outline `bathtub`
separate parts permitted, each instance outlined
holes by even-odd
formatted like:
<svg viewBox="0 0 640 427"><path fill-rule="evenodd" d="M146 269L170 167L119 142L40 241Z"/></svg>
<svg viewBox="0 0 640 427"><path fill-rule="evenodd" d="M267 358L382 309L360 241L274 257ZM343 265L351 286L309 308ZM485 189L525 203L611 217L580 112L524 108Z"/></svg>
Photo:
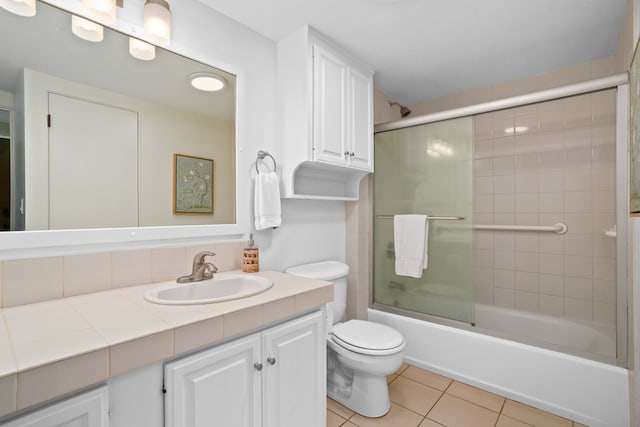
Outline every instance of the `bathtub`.
<svg viewBox="0 0 640 427"><path fill-rule="evenodd" d="M613 364L616 362L616 335L615 326L569 320L545 315L486 305L475 304L475 325L479 328L486 329L489 333L494 332L519 339L527 343L587 357Z"/></svg>
<svg viewBox="0 0 640 427"><path fill-rule="evenodd" d="M593 427L628 427L630 423L628 370L622 368L572 355L474 332L397 315L369 308L369 320L388 325L400 331L406 339L405 359L409 363L539 408Z"/></svg>

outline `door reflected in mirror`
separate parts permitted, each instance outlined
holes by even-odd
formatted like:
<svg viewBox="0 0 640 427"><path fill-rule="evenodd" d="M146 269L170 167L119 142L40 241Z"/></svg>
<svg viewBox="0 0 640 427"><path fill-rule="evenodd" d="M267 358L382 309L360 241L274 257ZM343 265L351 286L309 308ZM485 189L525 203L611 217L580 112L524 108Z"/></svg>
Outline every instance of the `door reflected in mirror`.
<svg viewBox="0 0 640 427"><path fill-rule="evenodd" d="M129 37L105 28L103 42L94 43L75 37L71 31L71 15L40 1L35 17L23 18L0 9L0 33L5 42L0 45L0 206L0 230L52 230L220 224L236 224L235 98L236 76L159 48L153 60L141 60L129 55ZM174 154L214 160L211 194L214 210L188 215L176 214L174 207ZM191 86L189 76L195 73L216 74L226 83L220 91L200 91Z"/></svg>

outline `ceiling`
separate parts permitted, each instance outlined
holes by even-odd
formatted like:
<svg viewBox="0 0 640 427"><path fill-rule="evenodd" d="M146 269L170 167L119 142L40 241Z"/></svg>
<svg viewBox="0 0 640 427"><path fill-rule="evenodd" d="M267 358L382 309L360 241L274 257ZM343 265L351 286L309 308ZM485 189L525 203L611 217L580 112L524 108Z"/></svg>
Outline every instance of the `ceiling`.
<svg viewBox="0 0 640 427"><path fill-rule="evenodd" d="M406 105L463 92L542 73L615 54L627 0L199 0L205 4L275 41L308 24L335 40L367 62L376 70L375 83L377 88Z"/></svg>

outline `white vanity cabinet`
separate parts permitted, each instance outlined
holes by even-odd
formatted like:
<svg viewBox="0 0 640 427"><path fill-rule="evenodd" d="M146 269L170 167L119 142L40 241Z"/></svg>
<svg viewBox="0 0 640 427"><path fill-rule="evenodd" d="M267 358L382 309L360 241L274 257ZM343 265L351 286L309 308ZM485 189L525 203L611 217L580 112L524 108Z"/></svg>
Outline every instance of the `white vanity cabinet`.
<svg viewBox="0 0 640 427"><path fill-rule="evenodd" d="M323 331L323 312L317 311L265 330L197 353L169 363L165 364L165 427L197 427L201 426L252 427L325 426L325 368L326 349Z"/></svg>
<svg viewBox="0 0 640 427"><path fill-rule="evenodd" d="M342 48L313 29L306 26L278 42L278 65L279 139L281 146L277 155L282 158L283 197L314 198L357 200L359 180L373 169L373 72L370 67Z"/></svg>
<svg viewBox="0 0 640 427"><path fill-rule="evenodd" d="M108 390L106 385L102 387L83 393L29 413L23 416L14 419L1 426L5 427L109 427L109 421Z"/></svg>

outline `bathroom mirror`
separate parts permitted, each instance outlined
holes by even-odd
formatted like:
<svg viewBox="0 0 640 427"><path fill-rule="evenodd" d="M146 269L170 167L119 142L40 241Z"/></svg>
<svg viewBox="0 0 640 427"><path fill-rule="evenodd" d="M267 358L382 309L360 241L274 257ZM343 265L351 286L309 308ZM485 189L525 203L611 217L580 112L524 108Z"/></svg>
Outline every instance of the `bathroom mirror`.
<svg viewBox="0 0 640 427"><path fill-rule="evenodd" d="M212 234L209 225L227 226L237 224L236 177L236 76L157 47L155 59L146 61L129 55L129 36L104 27L104 39L98 43L82 40L71 32L71 14L39 1L36 15L27 19L0 9L0 88L0 118L6 118L9 110L12 120L4 120L2 137L10 136L11 185L2 184L0 200L9 200L10 207L2 206L1 212L11 211L10 231L0 233L3 250L13 242L44 241L44 230L71 230L53 240L64 241L93 242L98 231L106 229L125 230L129 236L171 238L174 234L166 227L183 226L181 236ZM190 195L179 183L190 181L193 175L201 176L200 190L207 192L208 209L185 208L176 212L176 206ZM225 88L217 92L202 92L191 86L189 76L195 73L210 73L224 78ZM193 165L176 165L176 154L193 160ZM122 239L103 232L103 242ZM37 230L38 236L16 237ZM206 170L200 168L202 162L196 159L206 159ZM78 230L94 230L89 234L78 234ZM62 150L60 140L69 146Z"/></svg>

